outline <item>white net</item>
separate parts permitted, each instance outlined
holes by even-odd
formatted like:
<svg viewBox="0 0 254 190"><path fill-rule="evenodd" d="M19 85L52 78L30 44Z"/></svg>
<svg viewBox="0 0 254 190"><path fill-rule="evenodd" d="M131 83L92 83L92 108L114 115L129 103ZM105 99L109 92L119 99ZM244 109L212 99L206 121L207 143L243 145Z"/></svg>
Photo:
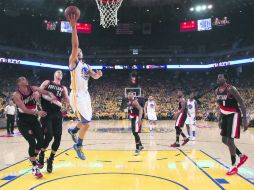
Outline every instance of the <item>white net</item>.
<svg viewBox="0 0 254 190"><path fill-rule="evenodd" d="M104 28L108 28L110 26L116 26L118 22L118 18L117 17L118 11L121 5L123 0L95 0L97 4L98 8L100 12L100 26L101 24Z"/></svg>

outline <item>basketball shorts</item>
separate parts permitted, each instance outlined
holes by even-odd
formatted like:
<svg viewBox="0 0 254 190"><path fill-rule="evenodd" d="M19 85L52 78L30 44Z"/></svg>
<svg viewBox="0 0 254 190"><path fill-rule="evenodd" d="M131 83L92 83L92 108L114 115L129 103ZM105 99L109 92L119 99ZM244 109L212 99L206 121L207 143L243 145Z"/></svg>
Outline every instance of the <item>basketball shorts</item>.
<svg viewBox="0 0 254 190"><path fill-rule="evenodd" d="M230 138L240 138L240 133L241 117L241 113L239 112L228 115L222 115L221 132L221 136L224 136Z"/></svg>
<svg viewBox="0 0 254 190"><path fill-rule="evenodd" d="M148 119L148 120L153 121L157 121L157 119L156 112L152 112L148 113L150 112L147 113Z"/></svg>
<svg viewBox="0 0 254 190"><path fill-rule="evenodd" d="M27 140L29 144L34 141L34 138L37 142L37 143L36 147L39 151L42 146L43 140L44 139L43 135L43 131L41 126L39 122L37 117L35 116L30 115L26 117L18 117L17 124L19 130L23 137Z"/></svg>
<svg viewBox="0 0 254 190"><path fill-rule="evenodd" d="M62 135L62 115L61 111L58 111L54 112L46 112L48 113L46 117L42 117L40 120L42 125L42 128L44 132L45 133L49 132L51 134L55 134Z"/></svg>
<svg viewBox="0 0 254 190"><path fill-rule="evenodd" d="M81 90L83 91L71 91L70 96L70 104L73 110L76 114L80 121L81 119L82 123L89 123L92 119L92 111L91 100L89 92L85 90Z"/></svg>
<svg viewBox="0 0 254 190"><path fill-rule="evenodd" d="M196 123L195 114L191 114L189 117L187 113L187 118L185 122L185 124L190 125L196 125Z"/></svg>
<svg viewBox="0 0 254 190"><path fill-rule="evenodd" d="M175 126L179 128L185 127L184 126L187 116L187 113L185 112L181 112L177 118L176 121Z"/></svg>
<svg viewBox="0 0 254 190"><path fill-rule="evenodd" d="M142 124L140 125L138 124L139 116L133 116L135 117L131 117L131 124L132 132L135 133L133 132L140 133L141 133L142 128Z"/></svg>

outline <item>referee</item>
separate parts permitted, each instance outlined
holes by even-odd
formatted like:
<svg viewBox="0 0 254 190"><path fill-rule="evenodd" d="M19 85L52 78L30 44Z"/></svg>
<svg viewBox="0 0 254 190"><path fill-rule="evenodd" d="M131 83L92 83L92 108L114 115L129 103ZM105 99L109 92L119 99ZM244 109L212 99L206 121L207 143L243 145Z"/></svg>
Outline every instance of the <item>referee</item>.
<svg viewBox="0 0 254 190"><path fill-rule="evenodd" d="M14 101L10 101L8 106L6 106L5 111L5 112L7 119L7 134L14 134L14 125L16 110L16 108L13 102Z"/></svg>

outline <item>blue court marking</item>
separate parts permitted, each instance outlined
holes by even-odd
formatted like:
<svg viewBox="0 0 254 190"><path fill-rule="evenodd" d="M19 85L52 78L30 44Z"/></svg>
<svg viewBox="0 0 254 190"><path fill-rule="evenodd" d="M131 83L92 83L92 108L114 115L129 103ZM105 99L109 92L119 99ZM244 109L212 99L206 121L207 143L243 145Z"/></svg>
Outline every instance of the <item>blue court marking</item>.
<svg viewBox="0 0 254 190"><path fill-rule="evenodd" d="M80 174L68 176L58 178L44 182L33 187L28 190L35 190L36 188L44 185L51 182L61 180L63 179L76 177L80 176L97 175L131 175L142 176L154 178L166 181L173 183L177 185L183 189L185 190L189 190L188 188L181 184L172 180L165 178L164 178L157 176L149 175L145 174L131 173L121 173L115 172L112 172L108 173L94 173Z"/></svg>
<svg viewBox="0 0 254 190"><path fill-rule="evenodd" d="M229 169L231 168L221 162L217 160L205 152L201 150L200 151L215 161L227 169ZM254 185L254 182L251 181L246 178L240 174L238 173L237 175L239 176L253 185Z"/></svg>
<svg viewBox="0 0 254 190"><path fill-rule="evenodd" d="M0 187L1 189L4 185L5 186L10 183L19 178L23 176L31 171L31 169L28 170L24 172L25 173L18 175L20 176L16 176L16 177L1 185ZM71 149L73 149L71 148L73 147L69 148L65 150L57 155L55 157L59 156L64 153ZM15 165L18 163L14 164Z"/></svg>
<svg viewBox="0 0 254 190"><path fill-rule="evenodd" d="M230 183L226 180L222 178L217 178L219 179L215 179L218 183L223 184L228 184Z"/></svg>
<svg viewBox="0 0 254 190"><path fill-rule="evenodd" d="M186 157L199 169L210 179L222 190L225 190L215 179L211 177L208 173L198 166L198 164L193 160L184 152L180 149L179 148L175 148L178 150Z"/></svg>
<svg viewBox="0 0 254 190"><path fill-rule="evenodd" d="M4 178L0 180L8 180L8 181L13 179L17 177L18 176L13 176L9 175L11 176L7 176Z"/></svg>

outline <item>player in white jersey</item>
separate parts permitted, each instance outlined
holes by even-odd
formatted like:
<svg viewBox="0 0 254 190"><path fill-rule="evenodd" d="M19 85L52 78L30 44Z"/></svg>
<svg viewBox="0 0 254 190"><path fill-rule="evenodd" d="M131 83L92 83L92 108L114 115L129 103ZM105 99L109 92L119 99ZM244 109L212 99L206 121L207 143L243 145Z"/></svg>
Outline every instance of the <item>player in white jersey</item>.
<svg viewBox="0 0 254 190"><path fill-rule="evenodd" d="M73 110L79 119L80 121L75 128L69 128L68 131L72 138L75 143L73 147L76 151L79 158L85 160L85 156L82 151L83 140L85 135L87 131L90 126L90 124L92 117L92 112L91 101L90 96L88 90L88 81L90 77L95 78L93 79L98 79L103 76L101 70L94 72L89 65L83 62L83 55L82 51L79 47L79 43L76 26L77 22L75 15L71 15L68 19L71 25L72 29L72 52L69 59L69 67L71 74L71 87L70 100L70 104ZM79 130L78 139L76 134Z"/></svg>
<svg viewBox="0 0 254 190"><path fill-rule="evenodd" d="M194 98L194 93L191 93L190 95L190 99L188 99L187 104L187 118L185 123L187 128L187 130L189 137L191 140L195 140L196 134L195 127L196 129L196 119L197 107L198 109L197 105L197 101ZM192 130L192 135L190 132L190 127Z"/></svg>
<svg viewBox="0 0 254 190"><path fill-rule="evenodd" d="M156 112L157 110L157 106L155 101L153 97L154 96L149 96L148 101L146 102L144 107L145 117L147 117L149 121L149 126L151 132L156 124L157 118Z"/></svg>

